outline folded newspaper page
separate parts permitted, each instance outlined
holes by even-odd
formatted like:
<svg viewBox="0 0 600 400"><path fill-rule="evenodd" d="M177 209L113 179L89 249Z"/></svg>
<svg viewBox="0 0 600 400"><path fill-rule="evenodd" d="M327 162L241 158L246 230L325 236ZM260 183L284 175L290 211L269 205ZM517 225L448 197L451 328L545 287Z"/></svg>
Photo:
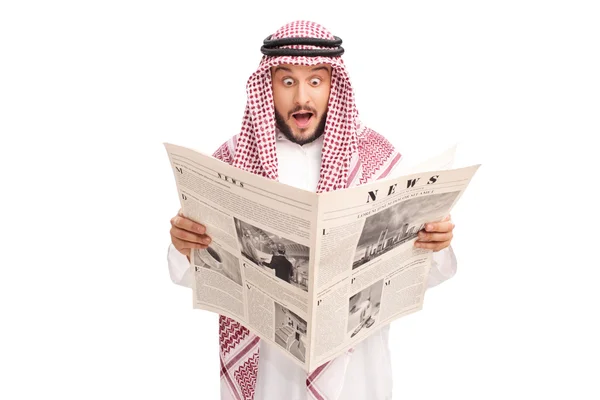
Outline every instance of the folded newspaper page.
<svg viewBox="0 0 600 400"><path fill-rule="evenodd" d="M218 313L237 320L261 338L273 344L305 370L311 371L358 344L378 328L396 319L421 309L433 251L415 248L413 244L425 223L440 220L447 216L465 190L479 165L456 169L447 169L452 162L454 151L449 151L420 166L414 167L404 177L390 178L353 188L319 194L299 189L241 170L195 150L170 144L165 145L174 173L183 215L206 226L213 243L206 249L193 251L190 264L194 271L193 307Z"/></svg>

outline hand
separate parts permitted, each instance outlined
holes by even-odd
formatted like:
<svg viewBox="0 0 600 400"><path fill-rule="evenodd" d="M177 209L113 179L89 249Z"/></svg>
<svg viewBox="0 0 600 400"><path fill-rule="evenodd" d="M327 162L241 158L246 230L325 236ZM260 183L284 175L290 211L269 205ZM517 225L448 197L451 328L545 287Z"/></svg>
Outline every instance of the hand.
<svg viewBox="0 0 600 400"><path fill-rule="evenodd" d="M425 228L418 233L418 240L414 242L416 248L431 249L435 252L439 251L450 246L451 241L453 237L453 230L455 226L452 222L449 215L440 222L434 222L425 224Z"/></svg>
<svg viewBox="0 0 600 400"><path fill-rule="evenodd" d="M207 248L211 241L211 238L205 234L206 230L206 227L182 216L180 211L178 215L172 218L170 222L172 226L170 233L172 242L175 248L181 253L185 255L189 258L191 254L191 249L203 249Z"/></svg>

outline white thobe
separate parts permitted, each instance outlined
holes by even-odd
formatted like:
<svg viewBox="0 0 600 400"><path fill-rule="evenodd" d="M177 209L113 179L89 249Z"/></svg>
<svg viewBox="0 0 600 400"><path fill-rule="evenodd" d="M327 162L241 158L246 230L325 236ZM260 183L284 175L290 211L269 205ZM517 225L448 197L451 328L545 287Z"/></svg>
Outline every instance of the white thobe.
<svg viewBox="0 0 600 400"><path fill-rule="evenodd" d="M327 393L328 400L387 400L392 398L392 379L390 355L388 343L390 325L386 325L355 346L352 353L346 353L337 357L319 379L318 384L322 392ZM255 400L302 400L313 399L306 391L306 372L300 367L282 354L280 348L261 339L258 373L256 385ZM280 182L305 190L316 191L321 163L322 137L311 143L301 146L291 142L279 133L276 142ZM456 259L450 247L439 252L433 253L433 261L428 280L428 287L432 287L454 275L456 268ZM168 256L170 276L174 282L191 288L192 274L188 260L171 245ZM222 400L230 399L226 388L221 388Z"/></svg>

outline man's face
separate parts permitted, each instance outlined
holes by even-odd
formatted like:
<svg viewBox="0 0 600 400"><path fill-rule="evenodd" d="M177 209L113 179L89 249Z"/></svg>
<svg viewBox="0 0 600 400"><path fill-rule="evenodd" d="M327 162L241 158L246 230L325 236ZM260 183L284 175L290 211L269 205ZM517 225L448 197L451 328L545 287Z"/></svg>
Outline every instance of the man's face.
<svg viewBox="0 0 600 400"><path fill-rule="evenodd" d="M298 66L283 64L271 68L276 121L277 126L288 139L302 145L311 142L322 135L325 127L327 108L331 85L331 64L321 64L313 66Z"/></svg>

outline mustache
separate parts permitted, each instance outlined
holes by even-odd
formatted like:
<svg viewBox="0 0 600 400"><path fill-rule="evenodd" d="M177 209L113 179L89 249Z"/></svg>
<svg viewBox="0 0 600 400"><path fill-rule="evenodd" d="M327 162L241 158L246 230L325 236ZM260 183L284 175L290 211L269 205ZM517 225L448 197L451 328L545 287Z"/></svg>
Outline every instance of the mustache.
<svg viewBox="0 0 600 400"><path fill-rule="evenodd" d="M288 112L288 118L289 120L292 116L292 114L302 111L306 111L311 112L316 118L317 114L317 113L315 109L311 107L305 106L296 106L295 108Z"/></svg>

